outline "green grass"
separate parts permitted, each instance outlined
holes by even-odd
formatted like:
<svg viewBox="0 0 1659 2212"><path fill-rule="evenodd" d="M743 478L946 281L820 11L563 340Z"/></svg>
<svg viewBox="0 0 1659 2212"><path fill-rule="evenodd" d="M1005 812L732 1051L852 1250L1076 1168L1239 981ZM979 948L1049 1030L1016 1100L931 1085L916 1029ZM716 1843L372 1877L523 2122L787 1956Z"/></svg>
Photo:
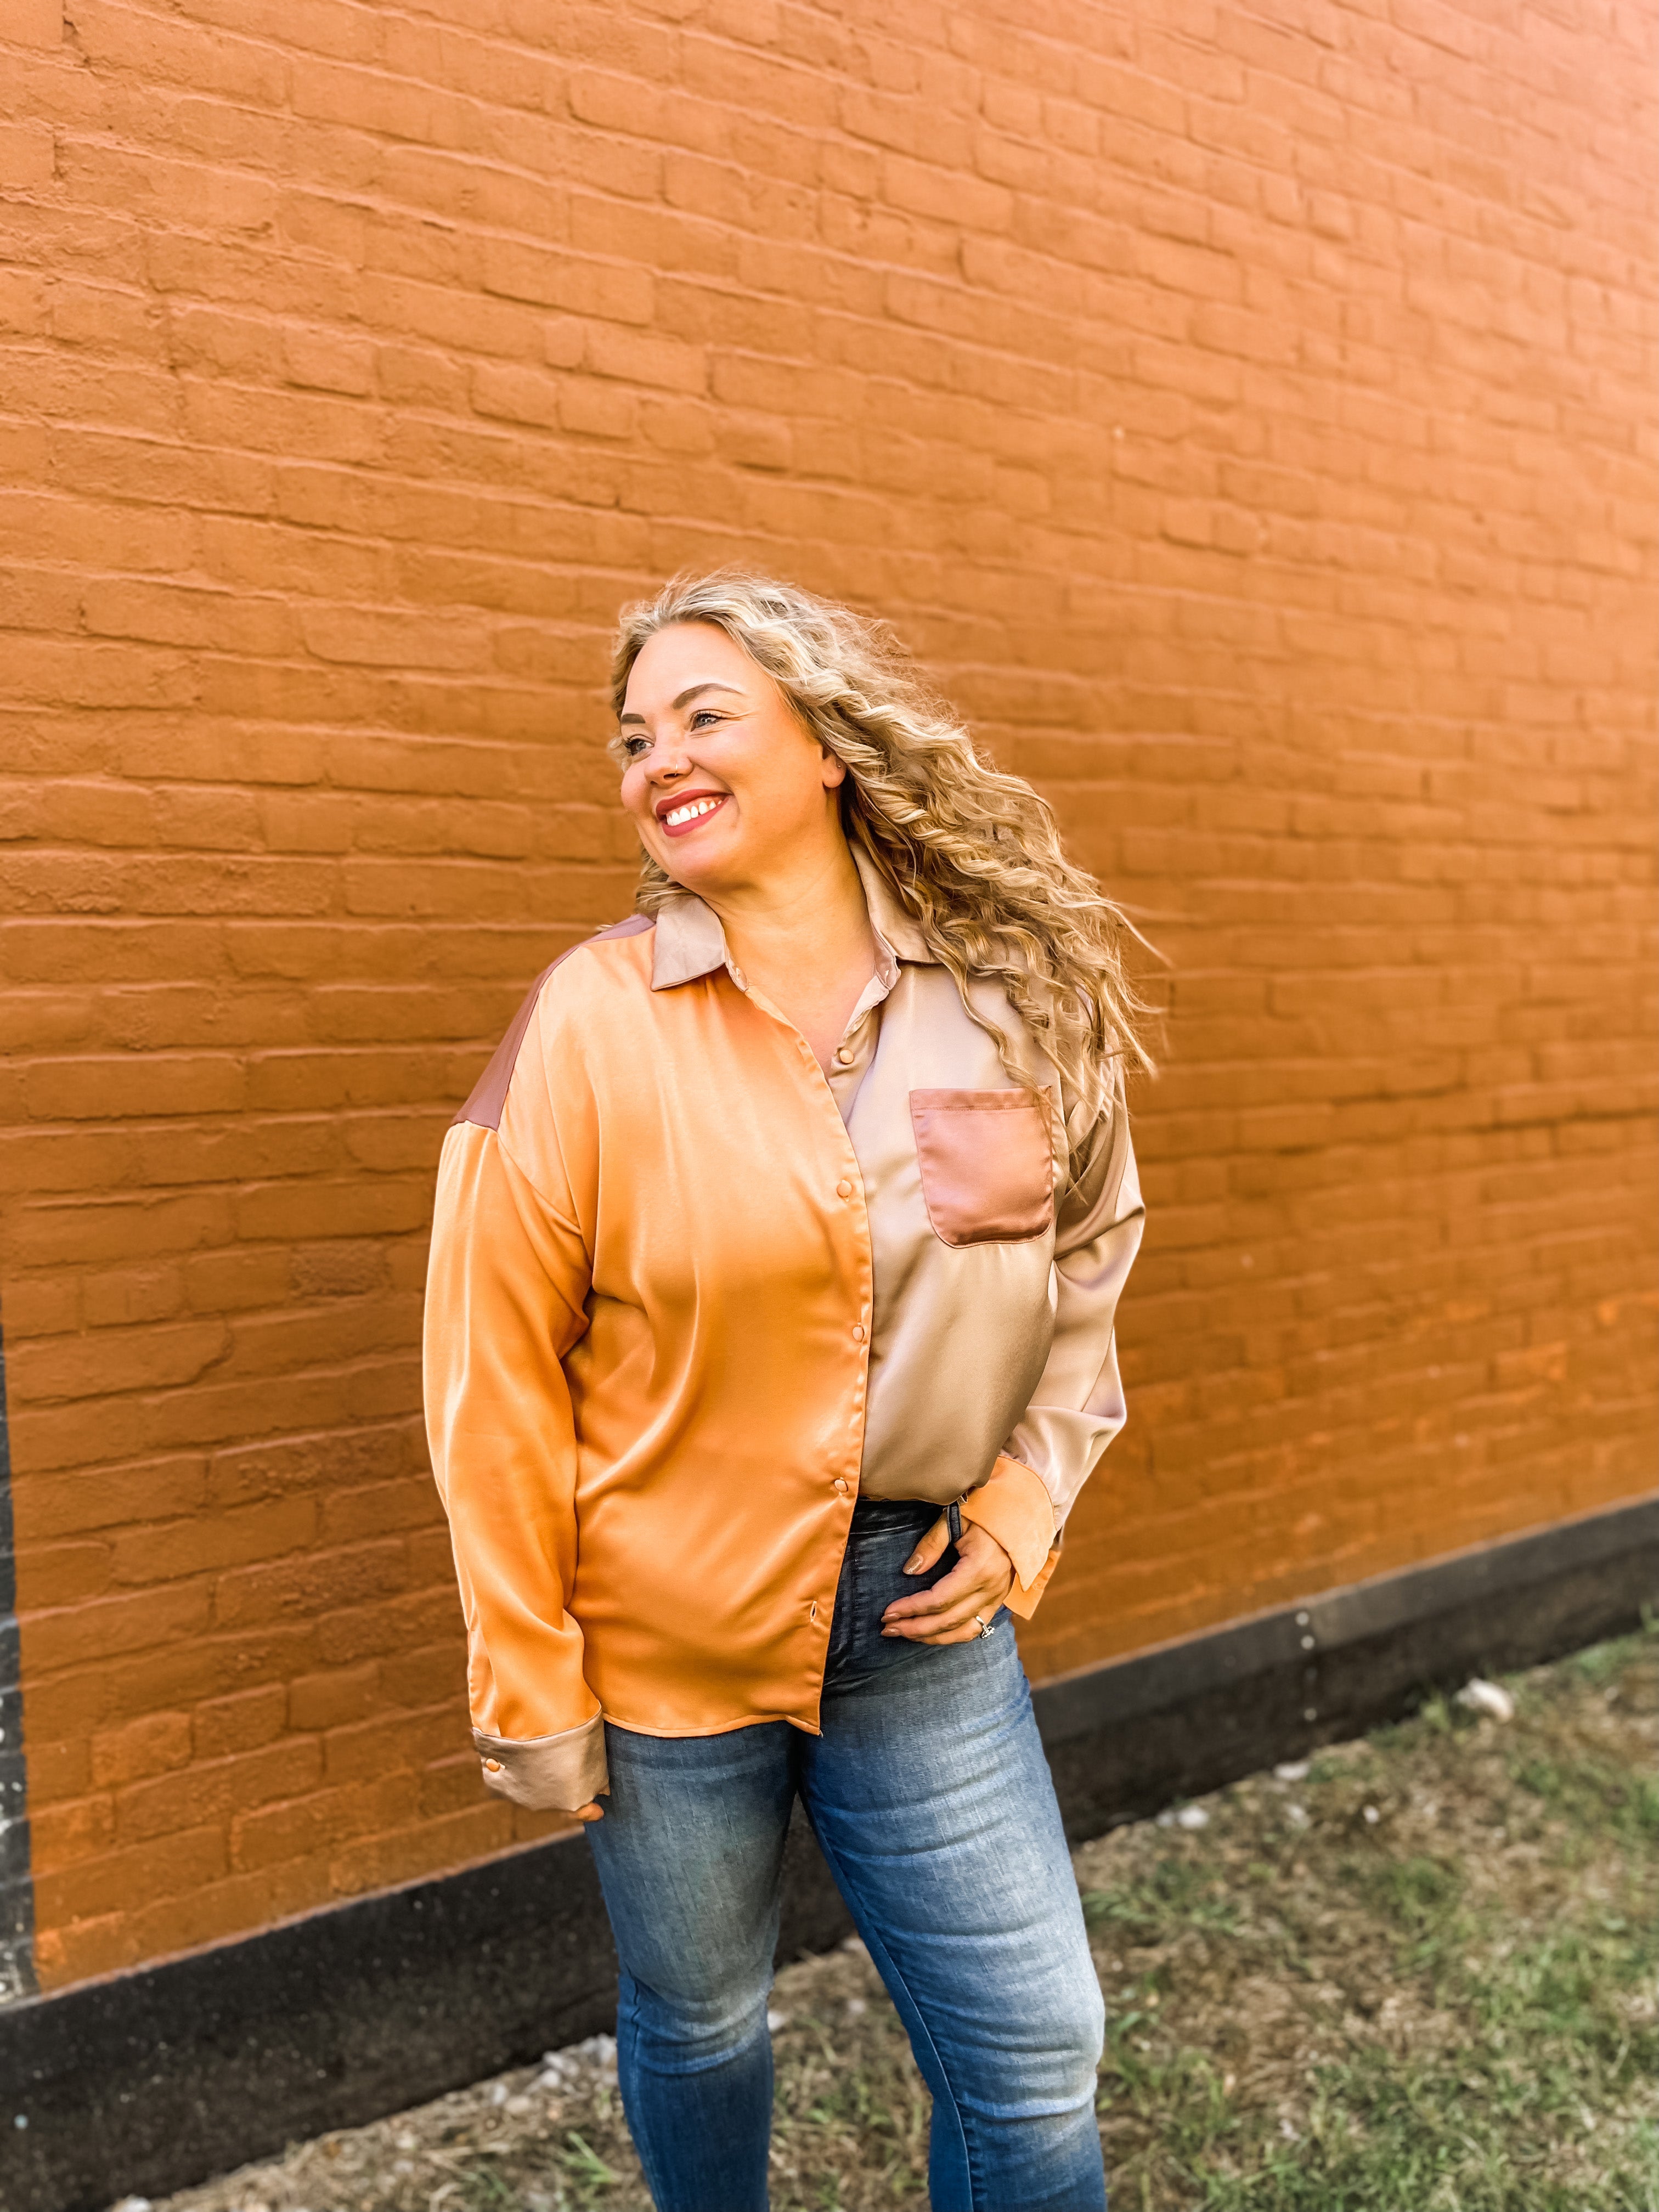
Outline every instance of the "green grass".
<svg viewBox="0 0 1659 2212"><path fill-rule="evenodd" d="M1220 1881L1191 1861L1170 1860L1155 1866L1148 1876L1118 1888L1086 1892L1083 1899L1085 1921L1133 1942L1156 1943L1187 1926L1231 1931L1237 1923L1239 1909Z"/></svg>
<svg viewBox="0 0 1659 2212"><path fill-rule="evenodd" d="M1650 1775L1632 1774L1604 1759L1586 1757L1568 1760L1534 1756L1520 1759L1512 1770L1515 1781L1586 1832L1620 1837L1632 1843L1659 1842L1659 1780Z"/></svg>
<svg viewBox="0 0 1659 2212"><path fill-rule="evenodd" d="M1659 2212L1659 1801L1650 1717L1635 1742L1609 1717L1659 1705L1659 1646L1651 1633L1601 1648L1515 1687L1522 1708L1509 1728L1484 1723L1439 1698L1410 1720L1318 1759L1293 1790L1258 1782L1226 1796L1211 1829L1085 1899L1095 1938L1124 1954L1104 1984L1118 1997L1100 2089L1108 2142L1117 2139L1115 2212ZM1267 1989L1289 2007L1255 2021L1251 1993ZM1264 2079L1260 2040L1277 2045Z"/></svg>
<svg viewBox="0 0 1659 2212"><path fill-rule="evenodd" d="M1460 2030L1443 2048L1425 2057L1375 2049L1312 2069L1312 2104L1297 2143L1276 2147L1259 2127L1231 2130L1206 2081L1204 2151L1228 2140L1254 2171L1194 2172L1213 2212L1346 2212L1346 2208L1421 2208L1427 2212L1591 2212L1591 2208L1659 2208L1659 2134L1647 2119L1621 2129L1612 2117L1630 2095L1650 2091L1659 2070L1659 2031L1632 2028L1620 1999L1659 1971L1659 1936L1615 1914L1585 1923L1572 1917L1558 1931L1526 1942L1506 1940L1502 1912L1470 1913L1455 1873L1420 1858L1378 1869L1372 1891L1395 1935L1398 1972L1427 1978L1435 2005L1456 2017ZM1604 2171L1553 2181L1544 2169L1553 2146L1605 2136ZM1183 2116L1172 2113L1165 2140L1178 2144Z"/></svg>

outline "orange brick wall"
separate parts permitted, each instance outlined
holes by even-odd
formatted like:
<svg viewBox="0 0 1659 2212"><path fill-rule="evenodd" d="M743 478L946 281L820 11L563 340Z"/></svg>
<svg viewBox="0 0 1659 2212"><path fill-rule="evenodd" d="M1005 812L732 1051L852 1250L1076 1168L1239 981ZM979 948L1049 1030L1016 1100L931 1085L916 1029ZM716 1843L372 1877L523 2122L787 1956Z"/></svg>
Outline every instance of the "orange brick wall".
<svg viewBox="0 0 1659 2212"><path fill-rule="evenodd" d="M40 1977L52 1986L490 1852L536 1828L482 1795L463 1726L458 1608L418 1425L417 1322L430 1183L441 1130L538 968L630 902L631 853L602 750L605 633L618 604L679 564L743 554L894 616L997 752L1054 796L1073 841L1171 956L1168 1073L1138 1102L1152 1225L1123 1324L1133 1421L1089 1496L1027 1656L1049 1673L1646 1491L1654 1481L1654 15L1632 0L9 0L0 17L0 532L4 537L3 1258Z"/></svg>

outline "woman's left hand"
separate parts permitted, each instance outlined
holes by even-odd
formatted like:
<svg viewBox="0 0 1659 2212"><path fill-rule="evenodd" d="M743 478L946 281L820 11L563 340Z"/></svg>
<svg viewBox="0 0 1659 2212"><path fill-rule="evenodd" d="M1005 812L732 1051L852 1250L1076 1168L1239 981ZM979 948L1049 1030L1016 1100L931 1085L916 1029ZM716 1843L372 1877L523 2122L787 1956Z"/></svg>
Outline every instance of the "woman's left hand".
<svg viewBox="0 0 1659 2212"><path fill-rule="evenodd" d="M894 1601L884 1611L882 1635L934 1644L949 1644L978 1638L989 1626L1014 1581L1012 1559L995 1538L976 1522L964 1520L956 1567L929 1589ZM924 1535L903 1571L908 1575L925 1572L938 1562L951 1542L948 1520L942 1516Z"/></svg>

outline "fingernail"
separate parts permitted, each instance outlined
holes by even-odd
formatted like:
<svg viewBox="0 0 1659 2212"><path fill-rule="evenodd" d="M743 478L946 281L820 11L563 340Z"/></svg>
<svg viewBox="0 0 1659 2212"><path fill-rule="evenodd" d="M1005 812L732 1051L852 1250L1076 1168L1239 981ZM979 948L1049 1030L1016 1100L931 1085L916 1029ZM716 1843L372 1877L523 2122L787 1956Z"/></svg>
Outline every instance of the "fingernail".
<svg viewBox="0 0 1659 2212"><path fill-rule="evenodd" d="M920 1571L921 1564L919 1559L912 1558L906 1565L902 1571L905 1574L913 1574Z"/></svg>

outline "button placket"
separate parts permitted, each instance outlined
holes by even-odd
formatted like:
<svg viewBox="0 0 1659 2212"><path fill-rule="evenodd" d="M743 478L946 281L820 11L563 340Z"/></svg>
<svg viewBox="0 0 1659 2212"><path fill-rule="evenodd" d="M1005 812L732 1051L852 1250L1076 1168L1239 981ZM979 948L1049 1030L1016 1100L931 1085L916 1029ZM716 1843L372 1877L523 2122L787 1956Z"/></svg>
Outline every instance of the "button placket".
<svg viewBox="0 0 1659 2212"><path fill-rule="evenodd" d="M862 1177L834 1091L809 1044L796 1032L795 1044L803 1072L820 1109L833 1115L847 1171L836 1178L836 1196L849 1207L853 1279L847 1286L855 1293L855 1312L868 1316L872 1291L869 1225L864 1206ZM861 1320L852 1324L852 1341L859 1352L848 1409L848 1444L842 1464L848 1471L831 1476L830 1486L838 1505L850 1510L856 1497L866 1406L867 1322ZM830 1628L831 1603L813 1598L808 1606L807 1629L822 1638ZM833 1573L839 1571L850 1522L836 1516L835 1556L824 1563ZM844 1070L859 1058L854 1048L842 1044L834 1056L835 1064Z"/></svg>
<svg viewBox="0 0 1659 2212"><path fill-rule="evenodd" d="M855 1311L869 1316L872 1291L870 1232L862 1178L835 1092L812 1049L798 1030L793 1033L802 1074L818 1110L833 1115L842 1154L850 1170L837 1178L835 1194L849 1209L854 1279L847 1285L856 1294ZM849 1509L857 1495L866 1397L867 1318L852 1324L852 1343L860 1348L848 1411L847 1448L842 1463L848 1472L833 1477L830 1486L838 1504ZM858 1044L843 1042L833 1055L833 1066L841 1072L854 1068L861 1057L871 1058L872 1003L850 1025L846 1036L860 1040ZM807 1604L806 1629L817 1640L829 1633L834 1601L811 1598ZM789 1030L793 1028L765 1000L751 992L744 972L727 957L729 978L753 1005ZM836 1516L835 1554L824 1562L834 1577L844 1553L848 1522ZM881 976L884 998L896 979L896 969Z"/></svg>

